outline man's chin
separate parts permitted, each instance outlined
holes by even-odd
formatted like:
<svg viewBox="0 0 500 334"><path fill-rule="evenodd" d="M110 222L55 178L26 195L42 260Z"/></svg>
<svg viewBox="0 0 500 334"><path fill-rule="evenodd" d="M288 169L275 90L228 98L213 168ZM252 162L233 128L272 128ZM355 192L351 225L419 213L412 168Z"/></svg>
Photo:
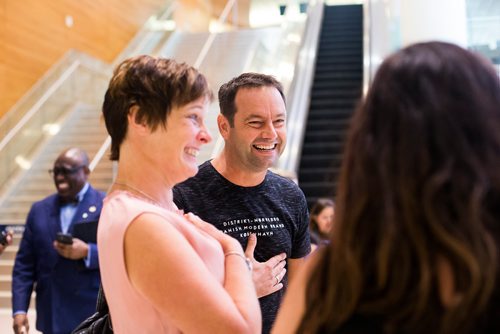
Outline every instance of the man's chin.
<svg viewBox="0 0 500 334"><path fill-rule="evenodd" d="M259 159L259 161L256 161L252 164L254 168L253 168L255 172L262 172L266 171L273 166L276 159L272 159L266 160Z"/></svg>
<svg viewBox="0 0 500 334"><path fill-rule="evenodd" d="M59 197L64 200L70 199L71 196L70 195L68 192L58 192Z"/></svg>

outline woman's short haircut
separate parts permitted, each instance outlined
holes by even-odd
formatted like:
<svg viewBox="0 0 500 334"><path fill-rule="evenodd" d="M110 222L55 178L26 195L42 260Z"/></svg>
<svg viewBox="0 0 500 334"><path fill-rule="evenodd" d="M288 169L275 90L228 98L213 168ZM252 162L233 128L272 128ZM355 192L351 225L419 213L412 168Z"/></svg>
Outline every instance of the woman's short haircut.
<svg viewBox="0 0 500 334"><path fill-rule="evenodd" d="M205 77L194 68L184 63L178 63L172 59L158 58L146 55L142 55L127 59L117 66L110 81L109 86L106 92L102 110L107 130L112 139L110 160L119 160L120 147L126 135L128 123L127 119L131 106L140 107L136 116L136 122L144 122L154 131L159 126L165 127L167 118L173 108L181 107L204 96L211 100L213 96Z"/></svg>

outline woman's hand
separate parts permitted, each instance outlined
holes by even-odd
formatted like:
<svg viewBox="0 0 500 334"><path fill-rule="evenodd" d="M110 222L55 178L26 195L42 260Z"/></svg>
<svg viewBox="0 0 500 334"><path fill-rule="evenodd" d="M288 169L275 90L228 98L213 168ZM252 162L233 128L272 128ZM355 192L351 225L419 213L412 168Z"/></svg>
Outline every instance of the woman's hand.
<svg viewBox="0 0 500 334"><path fill-rule="evenodd" d="M236 251L243 253L243 249L239 242L235 239L219 230L211 224L204 221L196 215L192 213L188 213L183 216L194 225L217 240L221 245L223 249L224 253Z"/></svg>

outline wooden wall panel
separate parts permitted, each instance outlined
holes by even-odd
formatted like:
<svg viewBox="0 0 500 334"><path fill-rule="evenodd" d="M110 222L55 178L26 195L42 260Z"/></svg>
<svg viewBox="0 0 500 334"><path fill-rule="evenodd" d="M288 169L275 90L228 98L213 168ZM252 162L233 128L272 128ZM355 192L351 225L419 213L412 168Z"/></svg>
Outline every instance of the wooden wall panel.
<svg viewBox="0 0 500 334"><path fill-rule="evenodd" d="M0 0L0 117L58 60L71 48L77 49L107 62L111 62L127 44L148 17L157 12L167 2L163 0L4 0ZM68 14L73 18L73 27L67 27L64 20Z"/></svg>

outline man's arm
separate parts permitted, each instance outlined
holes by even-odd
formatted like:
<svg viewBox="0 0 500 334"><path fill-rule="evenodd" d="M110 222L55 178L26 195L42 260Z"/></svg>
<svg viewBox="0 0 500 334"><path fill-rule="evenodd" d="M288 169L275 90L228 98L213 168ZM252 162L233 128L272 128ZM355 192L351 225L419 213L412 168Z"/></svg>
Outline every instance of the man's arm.
<svg viewBox="0 0 500 334"><path fill-rule="evenodd" d="M87 269L99 269L98 254L98 249L96 244L92 243L88 243L88 247L89 249L87 257L84 260Z"/></svg>
<svg viewBox="0 0 500 334"><path fill-rule="evenodd" d="M293 238L292 253L291 257L288 261L288 280L289 285L304 265L307 257L311 251L311 246L309 228L309 214L305 197L301 190L298 188L298 198L297 199L300 204L300 208L297 213L296 222L297 227Z"/></svg>

